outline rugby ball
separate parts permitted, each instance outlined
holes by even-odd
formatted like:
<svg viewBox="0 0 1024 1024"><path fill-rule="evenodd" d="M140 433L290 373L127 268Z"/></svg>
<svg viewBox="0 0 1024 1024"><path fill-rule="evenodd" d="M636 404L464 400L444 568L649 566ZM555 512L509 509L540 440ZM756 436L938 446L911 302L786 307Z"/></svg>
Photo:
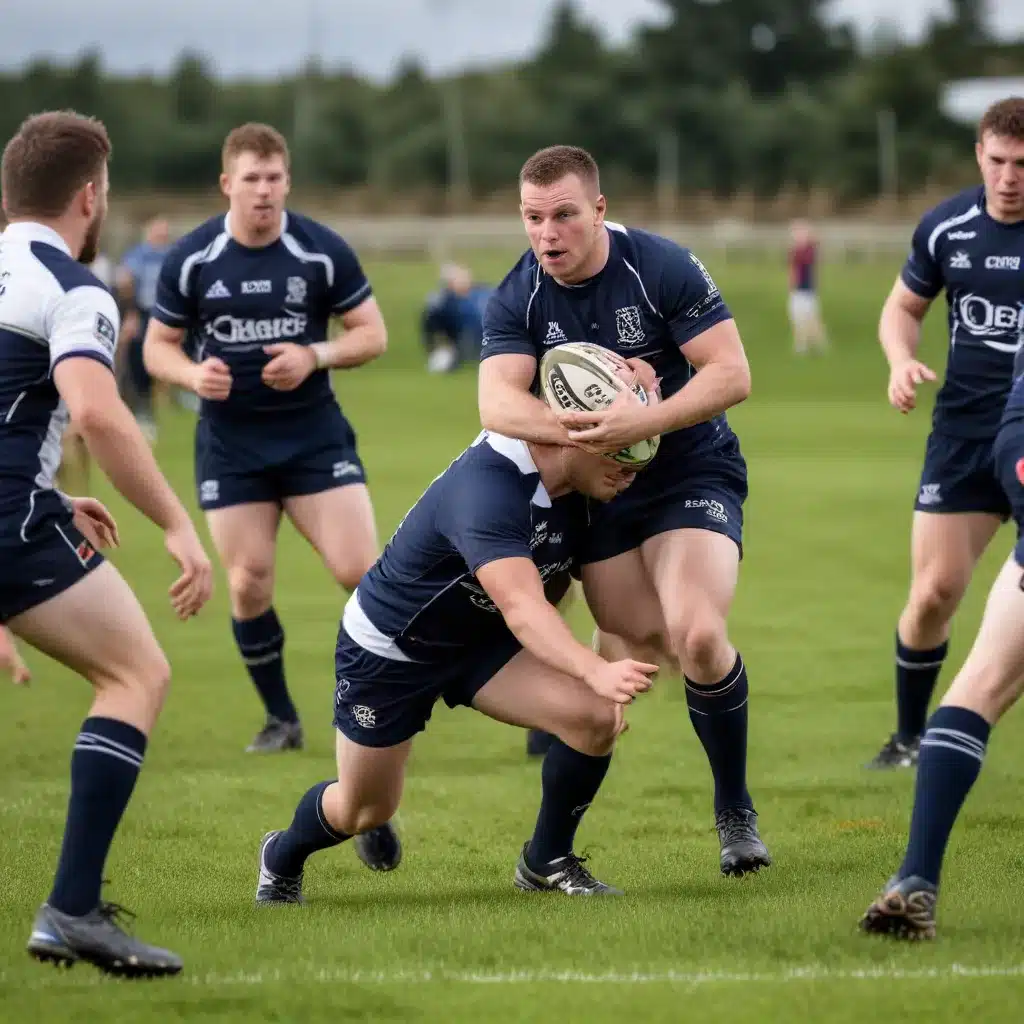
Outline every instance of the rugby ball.
<svg viewBox="0 0 1024 1024"><path fill-rule="evenodd" d="M543 398L555 410L594 411L604 409L623 391L629 389L645 406L653 400L635 379L635 373L617 353L598 345L582 342L571 342L550 348L541 359L540 384ZM636 443L608 457L636 469L644 468L654 458L660 443L660 435Z"/></svg>

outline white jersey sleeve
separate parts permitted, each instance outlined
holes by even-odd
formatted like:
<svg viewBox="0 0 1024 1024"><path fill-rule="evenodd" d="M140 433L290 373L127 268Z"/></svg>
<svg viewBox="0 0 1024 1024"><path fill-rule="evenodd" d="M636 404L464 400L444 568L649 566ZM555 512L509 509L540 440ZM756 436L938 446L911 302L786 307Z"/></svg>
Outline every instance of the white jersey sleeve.
<svg viewBox="0 0 1024 1024"><path fill-rule="evenodd" d="M62 359L74 356L97 359L112 370L120 323L119 313L113 296L100 286L78 286L59 295L48 312L45 334L49 346L51 371Z"/></svg>

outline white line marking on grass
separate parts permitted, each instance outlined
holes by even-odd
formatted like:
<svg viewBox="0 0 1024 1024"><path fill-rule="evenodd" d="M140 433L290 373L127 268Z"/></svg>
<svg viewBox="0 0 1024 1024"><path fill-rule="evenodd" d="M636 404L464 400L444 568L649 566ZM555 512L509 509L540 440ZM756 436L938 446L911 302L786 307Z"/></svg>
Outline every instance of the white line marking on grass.
<svg viewBox="0 0 1024 1024"><path fill-rule="evenodd" d="M637 985L668 984L685 986L894 980L999 979L1024 977L1024 964L1000 966L951 965L922 968L904 968L893 966L877 966L847 969L810 966L795 967L773 972L743 972L690 970L585 972L570 970L529 969L508 971L436 968L417 970L354 970L312 966L227 973L184 974L178 983L202 987L258 986L285 983L396 985L442 983L480 985L533 985L540 984L601 985ZM89 987L107 982L100 973L85 973L89 967L80 967L73 975L65 974L58 980L52 976L28 983L29 988ZM15 982L14 978L3 972L0 983ZM17 982L24 987L24 976L19 976Z"/></svg>

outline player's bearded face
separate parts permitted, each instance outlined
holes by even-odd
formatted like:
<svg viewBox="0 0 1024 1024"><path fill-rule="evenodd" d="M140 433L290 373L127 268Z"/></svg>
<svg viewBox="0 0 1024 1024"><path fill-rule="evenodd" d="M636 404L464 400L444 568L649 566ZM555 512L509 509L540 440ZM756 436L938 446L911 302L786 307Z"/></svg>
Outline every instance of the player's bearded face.
<svg viewBox="0 0 1024 1024"><path fill-rule="evenodd" d="M261 157L249 151L237 155L222 178L222 189L229 198L232 222L245 231L257 235L268 234L278 230L290 186L289 174L283 156Z"/></svg>
<svg viewBox="0 0 1024 1024"><path fill-rule="evenodd" d="M100 238L107 211L107 180L104 174L104 181L97 191L97 199L93 216L88 227L81 251L78 258L80 262L87 265L92 263L98 255Z"/></svg>
<svg viewBox="0 0 1024 1024"><path fill-rule="evenodd" d="M524 183L521 192L521 212L531 247L544 270L560 281L573 284L591 277L602 268L597 263L599 243L603 234L605 202L602 196L593 197L575 174L571 174L550 185L542 186Z"/></svg>
<svg viewBox="0 0 1024 1024"><path fill-rule="evenodd" d="M975 148L984 183L988 212L998 219L1012 221L1024 219L1024 140L987 133Z"/></svg>

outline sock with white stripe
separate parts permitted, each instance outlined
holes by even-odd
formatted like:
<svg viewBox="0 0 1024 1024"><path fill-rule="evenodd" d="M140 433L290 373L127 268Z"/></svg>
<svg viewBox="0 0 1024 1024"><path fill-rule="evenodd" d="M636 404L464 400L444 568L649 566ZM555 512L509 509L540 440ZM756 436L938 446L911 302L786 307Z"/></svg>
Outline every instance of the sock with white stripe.
<svg viewBox="0 0 1024 1024"><path fill-rule="evenodd" d="M897 632L896 641L896 675L897 737L904 742L915 740L923 734L928 714L928 707L945 658L948 651L948 641L933 649L916 650L903 644Z"/></svg>
<svg viewBox="0 0 1024 1024"><path fill-rule="evenodd" d="M247 620L232 619L234 637L252 681L260 696L269 715L288 723L298 723L298 714L288 692L284 670L283 651L285 639L283 629L273 607L259 616Z"/></svg>
<svg viewBox="0 0 1024 1024"><path fill-rule="evenodd" d="M701 685L685 677L685 691L691 722L706 752L714 779L714 806L716 814L724 808L737 807L754 808L746 784L747 737L748 729L748 681L743 659L738 652L733 667L724 679L710 685Z"/></svg>
<svg viewBox="0 0 1024 1024"><path fill-rule="evenodd" d="M921 744L908 846L898 877L919 876L937 885L949 836L969 792L980 772L991 727L981 715L962 707L940 706L929 720Z"/></svg>
<svg viewBox="0 0 1024 1024"><path fill-rule="evenodd" d="M268 845L265 855L266 866L274 873L289 878L298 877L303 871L305 861L315 852L336 846L348 840L352 836L334 830L327 820L322 809L322 798L324 793L335 780L317 783L305 793L297 805L291 825Z"/></svg>
<svg viewBox="0 0 1024 1024"><path fill-rule="evenodd" d="M86 719L77 738L71 760L71 790L61 852L49 905L66 914L80 916L87 914L99 905L104 864L116 830L131 796L143 761L147 740L143 733L129 723L104 717L91 717Z"/></svg>

